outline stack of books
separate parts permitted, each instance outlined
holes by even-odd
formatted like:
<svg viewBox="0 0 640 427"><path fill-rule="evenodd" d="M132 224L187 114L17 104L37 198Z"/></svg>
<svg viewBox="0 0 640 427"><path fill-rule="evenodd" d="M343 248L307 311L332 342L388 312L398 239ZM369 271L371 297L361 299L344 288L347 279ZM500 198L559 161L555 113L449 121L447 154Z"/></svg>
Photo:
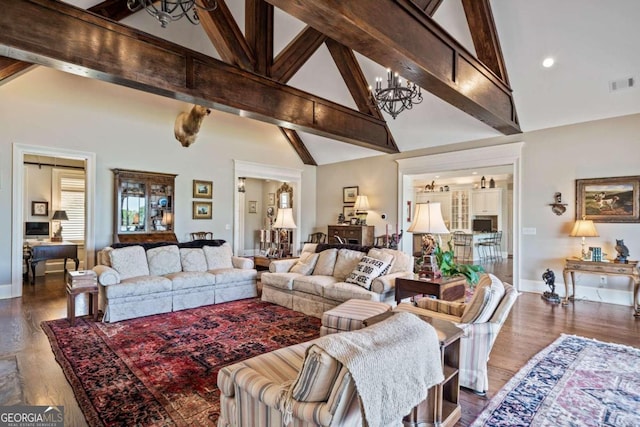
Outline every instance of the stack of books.
<svg viewBox="0 0 640 427"><path fill-rule="evenodd" d="M95 272L91 270L82 270L78 271L68 271L68 283L72 288L89 287L97 286L97 276Z"/></svg>

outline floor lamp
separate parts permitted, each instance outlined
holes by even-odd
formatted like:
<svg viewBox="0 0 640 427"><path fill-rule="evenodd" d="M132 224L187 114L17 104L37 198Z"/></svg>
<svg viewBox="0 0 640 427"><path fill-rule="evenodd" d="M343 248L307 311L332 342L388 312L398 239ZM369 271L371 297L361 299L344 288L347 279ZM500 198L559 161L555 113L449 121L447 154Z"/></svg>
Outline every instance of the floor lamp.
<svg viewBox="0 0 640 427"><path fill-rule="evenodd" d="M417 203L413 222L407 230L412 233L423 234L422 239L422 248L423 262L419 275L422 277L429 277L433 278L441 276L434 254L436 242L433 236L438 236L438 244L441 244L440 234L450 234L445 224L442 216L440 203Z"/></svg>
<svg viewBox="0 0 640 427"><path fill-rule="evenodd" d="M297 227L294 221L292 212L292 208L279 208L276 217L272 228L279 229L279 241L282 245L282 256L290 256L290 245L289 241L288 230L296 229Z"/></svg>

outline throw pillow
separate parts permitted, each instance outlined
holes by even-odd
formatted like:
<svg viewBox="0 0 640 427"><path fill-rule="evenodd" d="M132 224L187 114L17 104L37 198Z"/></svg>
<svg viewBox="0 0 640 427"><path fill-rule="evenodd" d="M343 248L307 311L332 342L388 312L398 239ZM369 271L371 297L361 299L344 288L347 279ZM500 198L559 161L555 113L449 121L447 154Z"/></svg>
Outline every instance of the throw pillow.
<svg viewBox="0 0 640 427"><path fill-rule="evenodd" d="M302 254L297 262L290 270L290 272L306 275L309 275L314 269L319 257L319 254L308 252Z"/></svg>
<svg viewBox="0 0 640 427"><path fill-rule="evenodd" d="M232 259L232 255L231 248L226 245L217 247L209 246L204 246L203 249L209 270L218 269L229 269L233 268Z"/></svg>
<svg viewBox="0 0 640 427"><path fill-rule="evenodd" d="M302 368L292 386L292 398L301 402L321 402L327 400L340 370L340 363L319 347L313 344L307 351L305 357Z"/></svg>
<svg viewBox="0 0 640 427"><path fill-rule="evenodd" d="M116 270L119 273L121 280L141 276L149 276L149 270L145 251L142 246L131 246L112 250L109 254L112 268Z"/></svg>
<svg viewBox="0 0 640 427"><path fill-rule="evenodd" d="M372 281L381 274L382 271L389 265L389 261L384 261L364 255L356 267L346 279L346 282L358 285L370 291Z"/></svg>
<svg viewBox="0 0 640 427"><path fill-rule="evenodd" d="M207 271L207 264L203 248L180 248L180 256L183 272L203 272Z"/></svg>
<svg viewBox="0 0 640 427"><path fill-rule="evenodd" d="M386 268L382 271L380 275L384 275L389 274L395 262L395 258L394 254L375 248L369 250L367 255L370 257L385 261L389 263Z"/></svg>
<svg viewBox="0 0 640 427"><path fill-rule="evenodd" d="M315 275L333 276L334 269L338 251L337 249L328 249L320 252L317 262L312 274Z"/></svg>
<svg viewBox="0 0 640 427"><path fill-rule="evenodd" d="M358 251L346 249L339 249L337 257L334 270L333 275L338 281L344 281L356 267L361 259L365 254L365 253Z"/></svg>
<svg viewBox="0 0 640 427"><path fill-rule="evenodd" d="M488 274L491 279L491 285L484 289L488 296L488 300L474 322L475 323L483 323L489 321L505 294L505 287L501 280L492 274Z"/></svg>
<svg viewBox="0 0 640 427"><path fill-rule="evenodd" d="M489 274L483 274L475 288L473 296L469 302L461 319L461 323L476 323L478 318L485 308L489 301L492 295L490 288L492 284L492 280Z"/></svg>
<svg viewBox="0 0 640 427"><path fill-rule="evenodd" d="M177 245L170 245L168 246L163 246L147 250L147 258L149 267L150 275L157 276L179 272L183 269L180 262L180 257L179 250Z"/></svg>

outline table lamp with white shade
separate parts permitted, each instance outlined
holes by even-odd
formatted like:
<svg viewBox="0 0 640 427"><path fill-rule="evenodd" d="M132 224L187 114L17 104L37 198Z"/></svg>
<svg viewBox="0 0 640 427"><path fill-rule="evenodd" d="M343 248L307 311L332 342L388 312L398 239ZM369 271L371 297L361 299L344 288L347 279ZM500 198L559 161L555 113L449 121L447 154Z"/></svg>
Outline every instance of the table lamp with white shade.
<svg viewBox="0 0 640 427"><path fill-rule="evenodd" d="M359 220L359 225L366 225L366 217L370 208L367 195L358 195L355 202L354 207L355 213Z"/></svg>
<svg viewBox="0 0 640 427"><path fill-rule="evenodd" d="M283 255L290 255L290 248L288 236L288 230L296 229L297 227L293 218L292 208L280 208L277 212L276 218L273 224L273 228L280 230L279 237L280 243L283 243Z"/></svg>
<svg viewBox="0 0 640 427"><path fill-rule="evenodd" d="M581 220L577 220L574 225L570 233L571 237L582 237L582 246L581 259L584 260L590 260L590 259L585 248L585 237L599 237L599 235L592 220L587 220L584 216Z"/></svg>
<svg viewBox="0 0 640 427"><path fill-rule="evenodd" d="M423 262L421 275L433 277L440 277L439 269L436 262L434 252L436 245L434 235L438 237L438 244L441 244L441 240L440 235L450 233L445 224L442 215L440 203L434 203L429 202L425 203L417 203L415 213L414 219L407 231L412 233L423 234L422 239L422 244Z"/></svg>

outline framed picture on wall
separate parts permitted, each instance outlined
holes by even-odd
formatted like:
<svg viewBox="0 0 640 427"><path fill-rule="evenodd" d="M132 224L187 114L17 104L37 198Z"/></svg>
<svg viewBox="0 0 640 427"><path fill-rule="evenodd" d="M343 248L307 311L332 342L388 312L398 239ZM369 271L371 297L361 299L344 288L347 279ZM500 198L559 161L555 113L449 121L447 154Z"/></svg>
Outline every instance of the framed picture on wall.
<svg viewBox="0 0 640 427"><path fill-rule="evenodd" d="M355 209L353 206L344 206L343 209L343 213L346 222L351 222L349 221L353 218L356 218Z"/></svg>
<svg viewBox="0 0 640 427"><path fill-rule="evenodd" d="M31 215L34 216L47 216L49 215L48 208L48 202L37 201L33 201L32 203L31 210Z"/></svg>
<svg viewBox="0 0 640 427"><path fill-rule="evenodd" d="M276 197L275 193L268 193L268 205L273 206L275 205L275 201Z"/></svg>
<svg viewBox="0 0 640 427"><path fill-rule="evenodd" d="M257 213L257 201L249 201L248 204L248 213Z"/></svg>
<svg viewBox="0 0 640 427"><path fill-rule="evenodd" d="M581 179L576 180L576 220L584 217L595 222L618 223L640 223L640 176Z"/></svg>
<svg viewBox="0 0 640 427"><path fill-rule="evenodd" d="M212 189L213 185L212 181L193 180L193 198L199 198L212 199Z"/></svg>
<svg viewBox="0 0 640 427"><path fill-rule="evenodd" d="M343 203L355 203L357 197L359 192L359 187L357 186L353 186L349 187L343 187Z"/></svg>
<svg viewBox="0 0 640 427"><path fill-rule="evenodd" d="M195 219L212 219L212 202L193 201L193 205L192 218Z"/></svg>

